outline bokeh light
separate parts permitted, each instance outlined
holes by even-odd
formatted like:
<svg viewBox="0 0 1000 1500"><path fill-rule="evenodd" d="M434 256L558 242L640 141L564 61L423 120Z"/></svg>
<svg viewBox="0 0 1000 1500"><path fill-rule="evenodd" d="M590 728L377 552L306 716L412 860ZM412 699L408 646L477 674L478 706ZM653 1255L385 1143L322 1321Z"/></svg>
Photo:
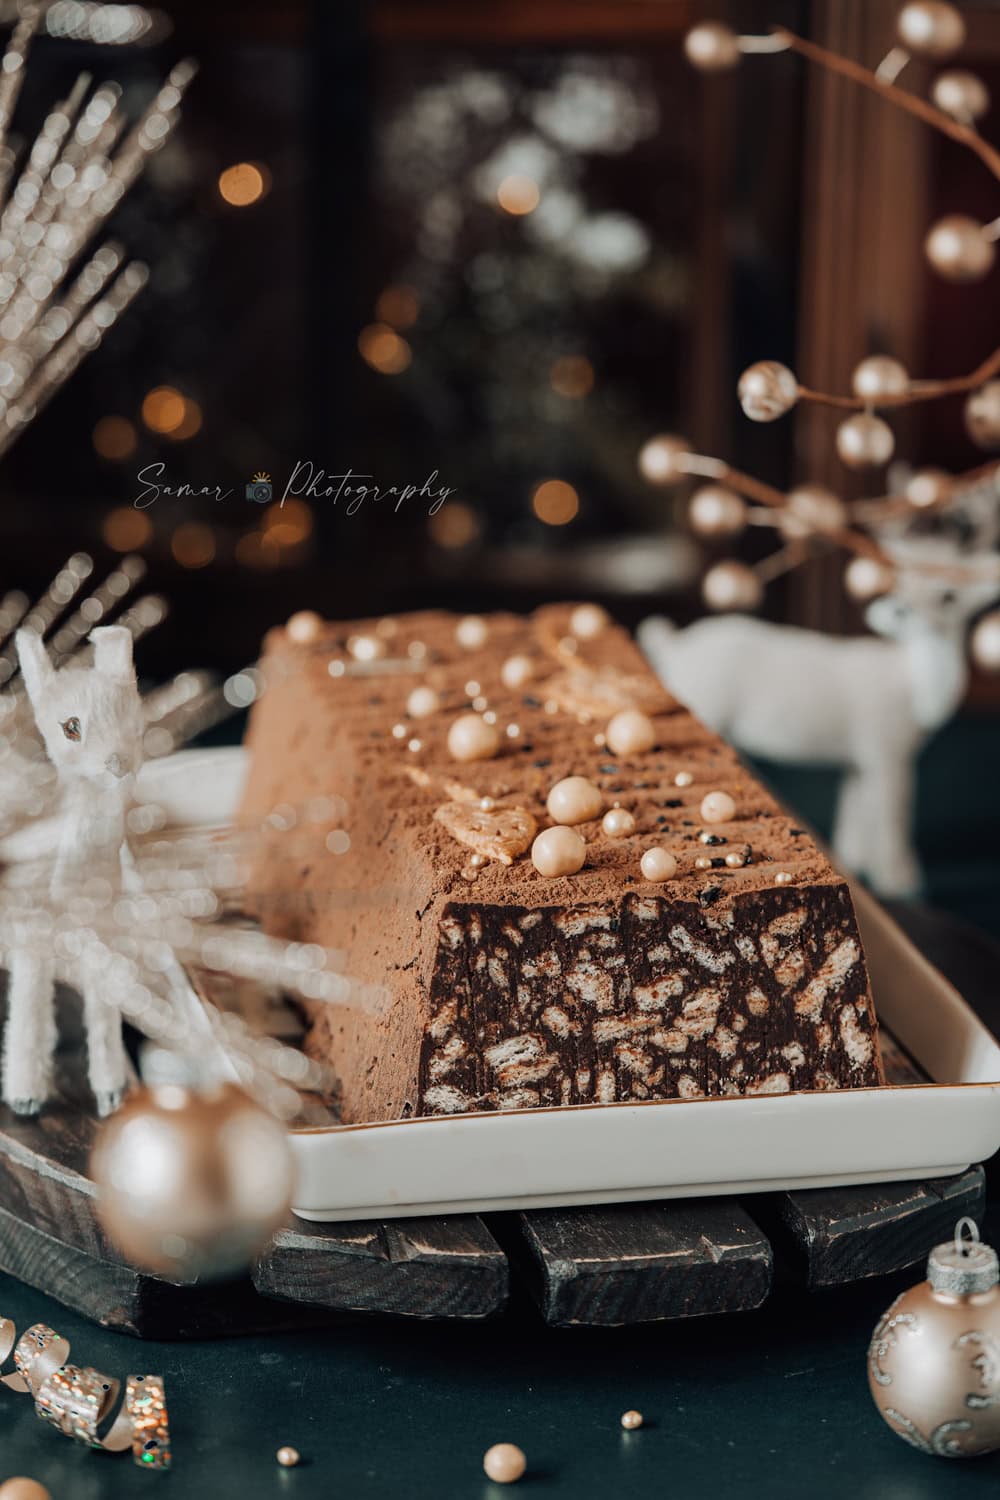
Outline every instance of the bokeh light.
<svg viewBox="0 0 1000 1500"><path fill-rule="evenodd" d="M531 178L523 174L515 173L504 177L497 188L497 202L504 211L514 216L523 216L532 213L540 201L540 193L537 183Z"/></svg>
<svg viewBox="0 0 1000 1500"><path fill-rule="evenodd" d="M135 453L138 443L138 439L135 427L127 418L117 415L109 415L100 419L95 425L92 435L93 447L99 456L111 462L120 462L130 457Z"/></svg>
<svg viewBox="0 0 1000 1500"><path fill-rule="evenodd" d="M182 427L186 414L186 401L180 392L171 386L160 386L149 390L142 403L142 418L147 427L154 432L170 435Z"/></svg>
<svg viewBox="0 0 1000 1500"><path fill-rule="evenodd" d="M150 541L154 530L148 514L131 506L121 506L109 512L102 524L102 533L105 543L113 550L124 553L139 550Z"/></svg>
<svg viewBox="0 0 1000 1500"><path fill-rule="evenodd" d="M313 531L314 519L312 509L303 501L294 497L270 505L264 513L262 523L264 534L263 542L264 546L289 547L296 546L306 541Z"/></svg>
<svg viewBox="0 0 1000 1500"><path fill-rule="evenodd" d="M385 323L374 323L363 328L358 339L358 347L362 357L369 366L382 374L395 375L407 369L411 362L412 354L409 344Z"/></svg>
<svg viewBox="0 0 1000 1500"><path fill-rule="evenodd" d="M185 522L176 528L171 539L171 551L178 564L184 568L197 569L207 566L214 560L216 548L214 534L209 526L199 522Z"/></svg>
<svg viewBox="0 0 1000 1500"><path fill-rule="evenodd" d="M181 422L166 434L174 441L183 441L191 438L199 432L202 426L203 419L201 409L197 402L188 397L182 397L184 410Z"/></svg>
<svg viewBox="0 0 1000 1500"><path fill-rule="evenodd" d="M535 490L532 499L532 508L537 518L547 525L558 526L569 524L578 514L580 503L578 493L572 485L560 479L550 479L539 484Z"/></svg>
<svg viewBox="0 0 1000 1500"><path fill-rule="evenodd" d="M270 186L270 174L266 168L259 164L248 162L239 162L225 169L218 177L218 192L225 202L234 207L248 206L258 201L267 194Z"/></svg>
<svg viewBox="0 0 1000 1500"><path fill-rule="evenodd" d="M592 390L594 383L594 371L590 361L584 356L572 355L558 357L553 363L550 372L550 385L557 394L570 399L579 399L585 397Z"/></svg>
<svg viewBox="0 0 1000 1500"><path fill-rule="evenodd" d="M461 501L448 501L428 519L428 528L432 540L437 546L447 549L459 549L469 544L477 538L480 528L479 520L473 508Z"/></svg>
<svg viewBox="0 0 1000 1500"><path fill-rule="evenodd" d="M419 296L413 287L402 284L394 284L386 287L378 297L375 308L376 318L382 322L400 330L409 328L416 322L420 312Z"/></svg>

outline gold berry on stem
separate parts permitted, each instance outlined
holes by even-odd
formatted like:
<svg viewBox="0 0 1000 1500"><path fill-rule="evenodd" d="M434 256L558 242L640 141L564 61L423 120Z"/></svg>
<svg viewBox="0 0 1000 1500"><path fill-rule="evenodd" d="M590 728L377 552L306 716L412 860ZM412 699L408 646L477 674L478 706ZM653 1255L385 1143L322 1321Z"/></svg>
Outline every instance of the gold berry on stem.
<svg viewBox="0 0 1000 1500"><path fill-rule="evenodd" d="M787 537L800 537L840 529L847 524L847 512L843 501L830 490L819 484L804 484L793 489L788 493L786 506L780 521L781 530Z"/></svg>
<svg viewBox="0 0 1000 1500"><path fill-rule="evenodd" d="M647 441L640 451L638 462L640 472L650 482L660 484L676 483L687 476L682 460L691 452L690 444L683 438L667 434L654 437Z"/></svg>
<svg viewBox="0 0 1000 1500"><path fill-rule="evenodd" d="M930 228L925 240L925 253L933 269L946 280L959 283L980 281L992 269L996 256L995 242L986 237L983 225L966 215L950 214L940 219Z"/></svg>
<svg viewBox="0 0 1000 1500"><path fill-rule="evenodd" d="M979 77L967 71L955 69L943 72L935 79L932 89L932 97L935 104L946 113L963 123L972 123L988 113L990 106L990 95L986 86Z"/></svg>
<svg viewBox="0 0 1000 1500"><path fill-rule="evenodd" d="M892 357L878 355L867 357L857 365L852 375L852 387L857 397L877 404L879 398L904 394L910 388L910 378L908 372L901 362Z"/></svg>
<svg viewBox="0 0 1000 1500"><path fill-rule="evenodd" d="M895 441L892 430L884 420L871 412L858 412L847 418L839 425L836 435L836 447L842 462L850 468L875 467L884 465L892 457Z"/></svg>
<svg viewBox="0 0 1000 1500"><path fill-rule="evenodd" d="M758 422L769 422L778 419L792 409L798 400L799 388L795 374L786 366L776 361L760 361L749 366L740 377L738 384L738 397L745 414L752 420Z"/></svg>
<svg viewBox="0 0 1000 1500"><path fill-rule="evenodd" d="M897 37L902 46L915 55L936 60L951 56L963 45L966 33L965 21L955 6L940 0L910 0L899 12L896 24Z"/></svg>
<svg viewBox="0 0 1000 1500"><path fill-rule="evenodd" d="M951 496L954 487L952 477L945 471L933 468L926 468L915 471L905 485L903 493L910 504L918 509L929 509L944 504Z"/></svg>
<svg viewBox="0 0 1000 1500"><path fill-rule="evenodd" d="M1000 380L991 380L969 395L964 406L964 418L966 429L973 442L985 449L1000 447Z"/></svg>
<svg viewBox="0 0 1000 1500"><path fill-rule="evenodd" d="M721 484L708 484L699 488L691 498L688 511L688 517L692 530L702 536L708 537L736 535L745 529L747 508L743 499L731 489Z"/></svg>
<svg viewBox="0 0 1000 1500"><path fill-rule="evenodd" d="M760 604L764 591L762 582L751 567L734 559L727 559L716 564L707 571L702 581L702 595L707 606L714 611L751 611Z"/></svg>
<svg viewBox="0 0 1000 1500"><path fill-rule="evenodd" d="M685 36L684 49L689 62L701 72L712 73L729 70L737 65L741 58L738 35L727 25L718 21L705 21L691 28Z"/></svg>

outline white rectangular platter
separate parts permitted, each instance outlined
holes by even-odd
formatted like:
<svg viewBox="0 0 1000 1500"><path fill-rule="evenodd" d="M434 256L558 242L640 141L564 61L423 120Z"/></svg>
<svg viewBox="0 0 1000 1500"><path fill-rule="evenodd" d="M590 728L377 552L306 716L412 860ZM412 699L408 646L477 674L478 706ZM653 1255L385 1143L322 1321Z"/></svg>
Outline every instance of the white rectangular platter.
<svg viewBox="0 0 1000 1500"><path fill-rule="evenodd" d="M291 1140L297 1167L294 1212L311 1221L341 1221L747 1193L952 1175L992 1155L1000 1146L1000 1047L959 995L862 888L853 888L879 1018L934 1082L871 1089L718 1099L589 1105L424 1118L383 1124L321 1127L292 1131ZM186 821L221 821L235 812L245 768L238 751L190 752L174 814ZM197 786L202 814L189 790ZM164 795L161 770L155 794Z"/></svg>

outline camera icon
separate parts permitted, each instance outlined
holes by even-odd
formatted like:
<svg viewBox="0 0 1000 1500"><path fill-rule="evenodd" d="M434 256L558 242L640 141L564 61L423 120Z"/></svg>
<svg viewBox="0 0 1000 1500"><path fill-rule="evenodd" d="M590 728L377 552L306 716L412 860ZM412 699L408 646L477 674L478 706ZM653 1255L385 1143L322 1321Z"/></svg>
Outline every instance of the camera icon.
<svg viewBox="0 0 1000 1500"><path fill-rule="evenodd" d="M254 474L252 481L245 486L245 497L247 501L259 504L268 504L272 499L272 485L269 474L262 472Z"/></svg>

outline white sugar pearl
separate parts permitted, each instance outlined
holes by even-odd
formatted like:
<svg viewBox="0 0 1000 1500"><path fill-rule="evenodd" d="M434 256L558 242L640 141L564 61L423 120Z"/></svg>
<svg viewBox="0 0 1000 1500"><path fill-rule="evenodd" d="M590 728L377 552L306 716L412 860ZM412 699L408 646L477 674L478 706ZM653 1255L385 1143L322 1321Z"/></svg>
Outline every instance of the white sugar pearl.
<svg viewBox="0 0 1000 1500"><path fill-rule="evenodd" d="M621 838L631 835L635 829L635 818L630 812L622 808L613 808L606 813L602 821L602 828L606 836L610 838Z"/></svg>
<svg viewBox="0 0 1000 1500"><path fill-rule="evenodd" d="M468 616L460 620L455 629L455 638L458 644L465 649L477 649L485 643L488 633L488 628L485 620L477 616Z"/></svg>
<svg viewBox="0 0 1000 1500"><path fill-rule="evenodd" d="M700 810L701 818L707 823L719 823L731 821L736 816L736 805L732 797L728 793L717 791L706 794L701 803Z"/></svg>
<svg viewBox="0 0 1000 1500"><path fill-rule="evenodd" d="M348 642L348 648L352 656L360 662L372 661L383 655L385 651L384 644L381 639L372 636L362 635L350 638Z"/></svg>
<svg viewBox="0 0 1000 1500"><path fill-rule="evenodd" d="M674 780L675 787L683 788L692 785L694 778L693 774L689 771L680 771L675 775Z"/></svg>
<svg viewBox="0 0 1000 1500"><path fill-rule="evenodd" d="M419 718L428 716L437 711L440 706L440 697L435 690L427 686L419 686L409 694L406 705L408 714L412 717Z"/></svg>
<svg viewBox="0 0 1000 1500"><path fill-rule="evenodd" d="M290 640L297 644L308 644L315 641L321 634L323 621L315 611L298 611L290 617L286 625L286 632Z"/></svg>
<svg viewBox="0 0 1000 1500"><path fill-rule="evenodd" d="M640 867L643 878L650 882L659 883L670 879L677 873L677 862L675 857L667 850L661 847L655 847L646 851L641 858Z"/></svg>
<svg viewBox="0 0 1000 1500"><path fill-rule="evenodd" d="M495 726L486 722L479 714L467 713L458 717L449 728L447 739L448 750L454 760L466 762L489 759L495 756L500 746L500 736Z"/></svg>
<svg viewBox="0 0 1000 1500"><path fill-rule="evenodd" d="M534 665L531 659L522 655L515 655L508 658L502 665L500 675L502 684L510 690L515 691L522 687L531 680L534 674Z"/></svg>
<svg viewBox="0 0 1000 1500"><path fill-rule="evenodd" d="M615 755L628 756L644 753L652 749L657 741L654 723L645 713L635 709L628 709L615 714L606 726L607 745Z"/></svg>
<svg viewBox="0 0 1000 1500"><path fill-rule="evenodd" d="M570 827L558 826L542 831L534 840L531 850L531 858L535 868L542 876L553 877L575 874L582 868L586 857L586 845L582 837Z"/></svg>
<svg viewBox="0 0 1000 1500"><path fill-rule="evenodd" d="M609 616L602 607L594 604L583 604L574 608L570 615L569 626L572 635L581 640L592 640L603 632L609 623Z"/></svg>
<svg viewBox="0 0 1000 1500"><path fill-rule="evenodd" d="M775 884L780 885L787 885L792 883L794 878L790 872L781 870L777 872L774 877Z"/></svg>
<svg viewBox="0 0 1000 1500"><path fill-rule="evenodd" d="M581 776L571 776L555 783L549 793L546 804L549 814L556 823L570 825L583 822L598 817L605 803L602 793L591 781Z"/></svg>

